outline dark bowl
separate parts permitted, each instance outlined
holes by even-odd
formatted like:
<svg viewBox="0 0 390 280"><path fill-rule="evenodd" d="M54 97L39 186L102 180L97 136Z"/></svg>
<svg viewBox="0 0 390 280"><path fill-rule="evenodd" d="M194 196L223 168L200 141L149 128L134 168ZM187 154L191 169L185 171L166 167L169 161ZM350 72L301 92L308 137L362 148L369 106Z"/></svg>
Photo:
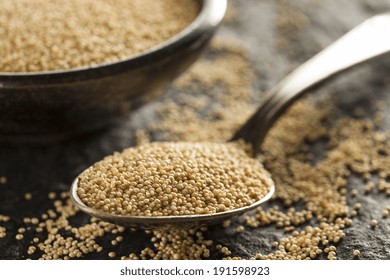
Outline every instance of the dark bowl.
<svg viewBox="0 0 390 280"><path fill-rule="evenodd" d="M169 83L191 65L199 56L209 41L222 20L226 10L226 0L201 0L201 12L194 21L182 31L167 41L138 55L111 63L100 64L96 66L54 71L19 73L0 72L0 143L32 142L43 143L67 139L73 136L92 131L124 119L128 113L146 103L156 96L156 90Z"/></svg>

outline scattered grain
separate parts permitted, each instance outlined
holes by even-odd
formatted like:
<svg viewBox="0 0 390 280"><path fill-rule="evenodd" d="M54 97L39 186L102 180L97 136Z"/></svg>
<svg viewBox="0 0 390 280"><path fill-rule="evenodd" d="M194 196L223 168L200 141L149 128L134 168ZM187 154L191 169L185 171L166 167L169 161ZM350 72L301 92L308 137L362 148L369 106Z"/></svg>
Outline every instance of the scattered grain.
<svg viewBox="0 0 390 280"><path fill-rule="evenodd" d="M2 238L6 237L6 228L2 226L0 226L0 238Z"/></svg>
<svg viewBox="0 0 390 280"><path fill-rule="evenodd" d="M364 188L364 193L367 194L371 193L374 187L375 186L373 182L370 182L366 184Z"/></svg>
<svg viewBox="0 0 390 280"><path fill-rule="evenodd" d="M235 232L240 233L244 231L245 230L244 226L240 225L236 227Z"/></svg>
<svg viewBox="0 0 390 280"><path fill-rule="evenodd" d="M231 255L231 251L227 248L228 247L222 246L220 250L221 252L222 253L227 256Z"/></svg>
<svg viewBox="0 0 390 280"><path fill-rule="evenodd" d="M222 226L223 228L227 228L231 226L231 220L227 220L223 222Z"/></svg>
<svg viewBox="0 0 390 280"><path fill-rule="evenodd" d="M55 192L51 192L48 194L48 198L52 200L54 200L56 197L56 193Z"/></svg>
<svg viewBox="0 0 390 280"><path fill-rule="evenodd" d="M353 257L357 258L360 257L361 253L360 250L354 250L353 253Z"/></svg>
<svg viewBox="0 0 390 280"><path fill-rule="evenodd" d="M34 246L29 246L28 249L27 253L30 255L34 254L37 248Z"/></svg>
<svg viewBox="0 0 390 280"><path fill-rule="evenodd" d="M361 208L361 203L355 203L353 207L356 211L359 211Z"/></svg>
<svg viewBox="0 0 390 280"><path fill-rule="evenodd" d="M353 211L350 211L350 216L352 217L356 217L358 214L359 213L355 210L351 210Z"/></svg>
<svg viewBox="0 0 390 280"><path fill-rule="evenodd" d="M22 240L24 237L22 234L18 234L14 237L18 240Z"/></svg>
<svg viewBox="0 0 390 280"><path fill-rule="evenodd" d="M0 222L8 222L10 219L10 217L2 214L0 214Z"/></svg>
<svg viewBox="0 0 390 280"><path fill-rule="evenodd" d="M3 176L0 176L0 184L6 184L7 182L7 177Z"/></svg>

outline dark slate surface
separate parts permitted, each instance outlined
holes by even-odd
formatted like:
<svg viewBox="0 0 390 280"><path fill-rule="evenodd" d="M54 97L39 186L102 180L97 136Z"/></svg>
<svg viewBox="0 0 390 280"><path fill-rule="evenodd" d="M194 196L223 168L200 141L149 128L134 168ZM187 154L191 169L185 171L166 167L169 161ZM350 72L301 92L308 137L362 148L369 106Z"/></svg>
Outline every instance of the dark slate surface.
<svg viewBox="0 0 390 280"><path fill-rule="evenodd" d="M342 0L313 0L283 1L247 0L245 1L233 1L237 10L237 19L224 25L219 32L219 36L239 38L250 45L250 56L258 75L254 86L258 92L269 88L293 68L310 57L354 26L374 14L390 10L390 0L358 0L354 1ZM24 240L18 241L14 238L18 227L23 226L22 218L26 216L39 216L46 210L52 207L52 202L47 198L47 194L52 191L59 193L68 190L73 179L85 168L106 155L134 144L133 129L145 127L154 116L153 111L157 101L132 114L125 124L63 143L43 147L11 146L0 147L0 176L7 176L8 182L4 185L0 185L0 213L11 216L11 221L0 225L7 227L7 237L0 240L0 259L23 259L27 257L26 251L32 238L27 233ZM353 227L346 230L347 236L338 246L338 258L350 260L352 248L360 247L364 253L360 259L390 259L390 220L384 221L374 230L367 225L374 216L379 217L383 208L390 205L390 199L382 194L375 194L368 196L359 196L359 201L363 204L361 215L356 219ZM341 96L340 115L346 114L357 104L367 104L368 95L375 94L375 98L384 100L388 103L390 89L383 81L388 78L390 67L390 57L363 66L343 76L315 93L337 92ZM270 243L283 235L281 231L272 226L236 234L231 231L225 231L217 226L209 229L207 236L229 247L236 255L244 257L252 256L259 249L264 253L271 251ZM292 2L288 16L301 15L305 17L305 27L300 30L293 30L287 40L290 53L275 48L276 23L281 16L281 12L277 7L277 3ZM115 249L119 255L142 249L149 241L149 236L142 232L128 232L125 236L125 240ZM99 254L87 255L87 259L99 259L106 258L107 252L114 248L109 244L112 235L100 241L107 244L105 251ZM72 223L76 225L86 223L89 218L82 213L72 219ZM357 178L352 178L349 183L363 189L363 183ZM385 129L390 130L390 114L386 115L384 125ZM30 201L25 201L24 196L26 192L31 192L34 198ZM218 253L213 253L212 258L219 258ZM174 92L169 98L175 98ZM351 205L355 199L350 199Z"/></svg>

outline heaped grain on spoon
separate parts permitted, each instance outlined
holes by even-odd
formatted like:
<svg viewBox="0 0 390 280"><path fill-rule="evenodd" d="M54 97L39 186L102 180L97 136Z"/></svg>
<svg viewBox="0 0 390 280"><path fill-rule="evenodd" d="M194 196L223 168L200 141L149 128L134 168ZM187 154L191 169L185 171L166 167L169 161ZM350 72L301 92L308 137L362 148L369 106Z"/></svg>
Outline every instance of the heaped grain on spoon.
<svg viewBox="0 0 390 280"><path fill-rule="evenodd" d="M77 193L80 198L87 206L117 215L146 216L170 216L219 213L248 206L264 197L269 193L271 186L271 181L268 173L259 162L250 157L237 143L217 143L158 142L127 149L120 153L116 153L95 164L80 175Z"/></svg>

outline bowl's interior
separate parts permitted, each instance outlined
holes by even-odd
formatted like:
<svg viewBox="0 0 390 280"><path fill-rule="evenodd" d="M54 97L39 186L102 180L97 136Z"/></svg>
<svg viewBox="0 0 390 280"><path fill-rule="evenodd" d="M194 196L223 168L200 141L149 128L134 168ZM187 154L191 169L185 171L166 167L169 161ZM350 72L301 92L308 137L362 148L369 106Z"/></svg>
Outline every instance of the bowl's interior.
<svg viewBox="0 0 390 280"><path fill-rule="evenodd" d="M198 14L194 20L182 30L163 42L129 56L124 57L118 60L67 69L61 69L45 71L25 72L0 72L0 83L3 77L6 78L30 76L31 77L41 77L62 75L67 74L74 75L80 72L91 72L97 69L105 69L105 73L109 73L110 69L122 64L128 64L141 65L157 56L168 56L179 49L181 45L187 41L191 41L191 38L198 37L202 33L213 32L223 19L227 5L226 0L193 0L199 2L200 10Z"/></svg>

